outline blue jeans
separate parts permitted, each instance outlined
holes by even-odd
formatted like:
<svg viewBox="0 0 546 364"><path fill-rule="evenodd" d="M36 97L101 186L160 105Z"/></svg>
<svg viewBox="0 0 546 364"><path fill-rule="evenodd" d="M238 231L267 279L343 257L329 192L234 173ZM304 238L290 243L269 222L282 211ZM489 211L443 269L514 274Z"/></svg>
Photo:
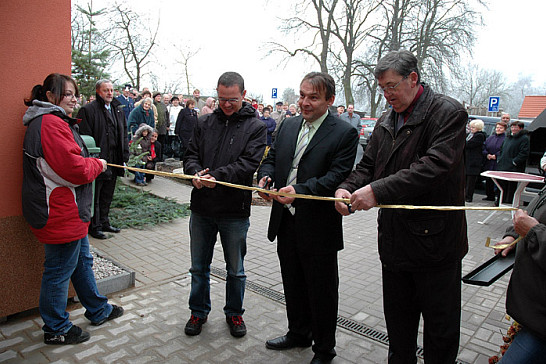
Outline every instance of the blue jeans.
<svg viewBox="0 0 546 364"><path fill-rule="evenodd" d="M99 294L92 269L93 259L90 253L88 237L64 244L45 244L45 258L39 302L39 310L44 322L43 331L48 333L59 334L65 333L73 326L69 319L69 314L66 310L68 296L69 280L71 280L80 301L86 309L85 316L92 322L97 322L109 316L112 310L107 298Z"/></svg>
<svg viewBox="0 0 546 364"><path fill-rule="evenodd" d="M499 363L508 364L531 364L544 362L546 355L546 343L534 335L524 328L517 333L513 341Z"/></svg>
<svg viewBox="0 0 546 364"><path fill-rule="evenodd" d="M225 316L242 315L244 311L242 307L244 296L246 278L243 263L246 252L246 238L250 223L248 218L216 218L208 217L191 212L189 229L190 233L191 265L190 272L192 277L189 304L192 315L202 318L206 318L211 309L210 292L210 267L218 232L219 232L227 268L226 295L226 303L224 309Z"/></svg>
<svg viewBox="0 0 546 364"><path fill-rule="evenodd" d="M145 177L145 173L141 172L136 172L135 170L135 180L134 178L135 183L144 183Z"/></svg>

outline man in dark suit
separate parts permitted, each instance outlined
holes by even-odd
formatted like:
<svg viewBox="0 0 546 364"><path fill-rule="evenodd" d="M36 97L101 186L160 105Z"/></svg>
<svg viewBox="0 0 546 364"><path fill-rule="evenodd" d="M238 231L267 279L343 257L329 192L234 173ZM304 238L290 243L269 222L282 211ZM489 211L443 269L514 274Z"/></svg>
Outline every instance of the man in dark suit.
<svg viewBox="0 0 546 364"><path fill-rule="evenodd" d="M111 80L99 80L96 84L96 100L83 106L78 113L78 118L82 120L79 127L81 135L91 135L95 140L97 146L101 148L100 157L110 163L121 165L128 161L129 153L127 135L127 126L124 113L121 109L121 103L113 97L113 86ZM95 182L94 205L93 215L89 229L89 235L97 239L107 239L105 232L119 233L120 229L111 225L108 217L116 183L117 176L124 176L124 170L120 168L115 168L108 166L107 170L99 175Z"/></svg>
<svg viewBox="0 0 546 364"><path fill-rule="evenodd" d="M269 223L268 238L272 241L277 237L277 250L280 262L288 319L288 334L266 342L266 348L277 350L312 346L315 354L311 363L329 363L335 355L335 336L338 302L338 275L337 252L343 248L342 221L332 202L261 194L262 198L274 200ZM302 115L285 120L278 131L277 138L258 172L259 183L262 187L271 183L281 192L289 194L296 193L323 196L333 196L338 184L348 176L353 166L358 144L358 134L354 128L328 111L335 99L335 82L328 74L313 72L305 76L300 85L300 98L298 102Z"/></svg>

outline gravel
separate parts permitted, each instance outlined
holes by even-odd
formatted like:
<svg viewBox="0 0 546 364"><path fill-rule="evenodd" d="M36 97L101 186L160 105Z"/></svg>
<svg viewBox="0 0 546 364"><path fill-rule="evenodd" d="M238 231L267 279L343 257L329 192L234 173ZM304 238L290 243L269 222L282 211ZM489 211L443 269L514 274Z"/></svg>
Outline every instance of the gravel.
<svg viewBox="0 0 546 364"><path fill-rule="evenodd" d="M124 273L126 271L113 263L113 262L98 255L94 251L90 251L94 261L93 268L95 279L98 280Z"/></svg>

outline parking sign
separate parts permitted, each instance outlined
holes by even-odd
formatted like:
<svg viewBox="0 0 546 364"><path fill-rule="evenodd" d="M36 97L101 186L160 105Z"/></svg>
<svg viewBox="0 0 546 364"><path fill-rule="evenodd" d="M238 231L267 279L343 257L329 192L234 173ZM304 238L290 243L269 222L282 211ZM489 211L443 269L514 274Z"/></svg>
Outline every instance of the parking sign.
<svg viewBox="0 0 546 364"><path fill-rule="evenodd" d="M498 112L499 110L499 105L500 97L496 96L490 96L489 99L488 112Z"/></svg>
<svg viewBox="0 0 546 364"><path fill-rule="evenodd" d="M277 88L272 88L272 98L275 99L277 98Z"/></svg>

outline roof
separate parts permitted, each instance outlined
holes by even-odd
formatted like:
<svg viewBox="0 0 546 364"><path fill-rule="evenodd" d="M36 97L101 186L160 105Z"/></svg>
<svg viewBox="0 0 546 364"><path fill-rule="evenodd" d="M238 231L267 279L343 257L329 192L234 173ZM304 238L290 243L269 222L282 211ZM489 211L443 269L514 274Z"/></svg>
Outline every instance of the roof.
<svg viewBox="0 0 546 364"><path fill-rule="evenodd" d="M540 113L546 109L546 96L525 96L524 100L517 118L530 118L532 119L537 117Z"/></svg>

